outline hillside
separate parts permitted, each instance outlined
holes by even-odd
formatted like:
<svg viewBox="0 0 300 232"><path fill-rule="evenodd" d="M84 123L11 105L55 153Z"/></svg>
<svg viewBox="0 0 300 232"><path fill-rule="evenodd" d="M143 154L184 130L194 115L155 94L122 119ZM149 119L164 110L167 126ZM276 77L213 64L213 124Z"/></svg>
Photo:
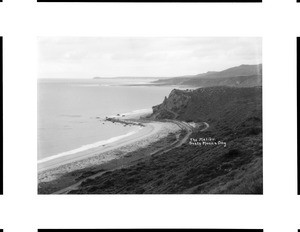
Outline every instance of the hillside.
<svg viewBox="0 0 300 232"><path fill-rule="evenodd" d="M247 87L262 86L262 64L257 65L243 65L235 67L218 72L209 72L192 76L187 76L170 78L166 79L161 79L153 82L153 84L160 85L179 85L188 86L205 87L220 86L243 87Z"/></svg>
<svg viewBox="0 0 300 232"><path fill-rule="evenodd" d="M149 117L153 120L175 119L182 121L200 123L206 122L210 127L205 131L195 128L190 137L190 141L159 156L153 156L135 165L106 173L99 177L83 182L78 190L72 190L70 194L99 193L131 193L152 193L156 194L167 193L195 193L212 194L216 193L243 194L259 194L263 193L262 180L262 87L243 88L223 87L211 87L191 91L173 90L163 103L153 107L153 114ZM194 145L191 141L198 139L217 142L207 145Z"/></svg>
<svg viewBox="0 0 300 232"><path fill-rule="evenodd" d="M233 118L233 120L241 119L252 113L251 110L259 110L261 105L261 99L262 87L245 88L225 87L209 87L207 88L201 88L194 90L180 90L174 89L170 94L168 98L166 97L162 104L153 107L153 113L151 117L153 119L176 119L178 120L199 122L203 121L212 122L216 120L221 119L224 113L233 114L238 117ZM176 112L178 116L175 118L167 112ZM244 115L235 115L238 113Z"/></svg>

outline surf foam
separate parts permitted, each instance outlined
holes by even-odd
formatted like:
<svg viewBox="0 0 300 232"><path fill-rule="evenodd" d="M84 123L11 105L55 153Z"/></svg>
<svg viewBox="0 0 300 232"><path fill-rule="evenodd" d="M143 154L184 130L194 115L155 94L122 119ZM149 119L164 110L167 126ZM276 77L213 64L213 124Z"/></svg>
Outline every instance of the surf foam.
<svg viewBox="0 0 300 232"><path fill-rule="evenodd" d="M138 131L143 128L138 128L137 130L129 132L129 133L111 138L109 139L100 141L95 143L84 145L80 147L79 148L64 152L39 160L38 161L37 163L39 164L52 160L63 157L71 155L88 150L94 148L95 148L112 143L127 137L132 135L138 132Z"/></svg>

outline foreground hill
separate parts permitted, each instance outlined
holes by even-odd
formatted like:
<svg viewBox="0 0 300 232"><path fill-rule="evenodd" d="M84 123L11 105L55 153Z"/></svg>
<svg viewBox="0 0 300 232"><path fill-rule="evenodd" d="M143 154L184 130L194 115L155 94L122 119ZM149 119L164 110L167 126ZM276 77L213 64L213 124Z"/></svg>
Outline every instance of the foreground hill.
<svg viewBox="0 0 300 232"><path fill-rule="evenodd" d="M191 91L173 90L163 103L153 108L152 120L164 120L169 119L190 122L200 125L205 122L210 126L205 131L199 127L195 127L190 137L191 141L157 156L153 156L130 167L108 172L99 177L83 182L78 189L70 192L72 194L121 193L152 193L156 194L167 193L211 193L250 194L261 194L263 190L262 185L262 87L243 88L221 87L213 87ZM192 142L196 140L214 141L210 144L203 143L200 145Z"/></svg>
<svg viewBox="0 0 300 232"><path fill-rule="evenodd" d="M243 87L247 87L262 86L262 64L257 65L243 65L235 67L218 72L209 72L192 76L187 76L170 78L166 79L161 79L153 82L153 84L160 85L177 85L192 86L201 87L222 86Z"/></svg>

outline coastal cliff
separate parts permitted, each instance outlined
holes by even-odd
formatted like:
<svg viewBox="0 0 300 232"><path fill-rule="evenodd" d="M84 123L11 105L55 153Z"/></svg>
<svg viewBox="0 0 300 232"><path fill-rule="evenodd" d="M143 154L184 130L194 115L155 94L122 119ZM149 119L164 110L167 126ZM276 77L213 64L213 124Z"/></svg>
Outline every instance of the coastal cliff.
<svg viewBox="0 0 300 232"><path fill-rule="evenodd" d="M173 194L183 193L204 194L224 193L231 194L263 194L262 167L262 87L243 88L221 87L199 88L193 91L185 90L174 90L158 105L153 107L153 114L149 117L153 120L158 119L175 119L179 121L205 123L209 125L209 129L194 128L189 138L189 142L183 144L179 147L167 150L161 155L153 156L130 167L116 170L84 183L76 190L69 192L70 194L129 193L143 193L147 194L152 193L160 194L164 193ZM149 155L141 150L143 156Z"/></svg>
<svg viewBox="0 0 300 232"><path fill-rule="evenodd" d="M152 119L175 119L178 117L179 113L182 113L186 108L192 96L191 91L192 90L183 90L173 89L169 95L169 96L164 99L163 103L160 104L152 107L153 113L150 117Z"/></svg>
<svg viewBox="0 0 300 232"><path fill-rule="evenodd" d="M253 112L261 113L262 87L240 88L221 86L223 87L217 87L201 88L193 90L180 90L176 89L172 90L168 97L166 97L162 103L153 107L153 113L149 118L156 119L175 119L187 121L200 122L202 121L213 122L221 119L225 114L232 119L233 123L242 120Z"/></svg>

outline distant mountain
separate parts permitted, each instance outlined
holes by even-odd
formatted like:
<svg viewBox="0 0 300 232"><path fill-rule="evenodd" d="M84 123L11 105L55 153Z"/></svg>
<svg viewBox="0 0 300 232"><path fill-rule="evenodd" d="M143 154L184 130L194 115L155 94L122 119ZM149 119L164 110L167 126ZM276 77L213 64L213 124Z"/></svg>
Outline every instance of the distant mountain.
<svg viewBox="0 0 300 232"><path fill-rule="evenodd" d="M181 85L186 86L205 87L220 86L243 87L247 87L262 86L262 64L258 65L242 65L224 70L219 72L209 72L192 76L184 76L165 79L160 79L151 83L158 85Z"/></svg>
<svg viewBox="0 0 300 232"><path fill-rule="evenodd" d="M164 79L168 79L171 77L159 77L143 76L116 76L112 77L95 77L91 78L94 80L109 79L130 79L134 80L136 79L141 80L139 79L151 80Z"/></svg>
<svg viewBox="0 0 300 232"><path fill-rule="evenodd" d="M262 64L258 64L260 65L242 65L224 70L225 71L215 72L209 72L202 76L207 77L219 78L232 77L247 76L262 75Z"/></svg>

